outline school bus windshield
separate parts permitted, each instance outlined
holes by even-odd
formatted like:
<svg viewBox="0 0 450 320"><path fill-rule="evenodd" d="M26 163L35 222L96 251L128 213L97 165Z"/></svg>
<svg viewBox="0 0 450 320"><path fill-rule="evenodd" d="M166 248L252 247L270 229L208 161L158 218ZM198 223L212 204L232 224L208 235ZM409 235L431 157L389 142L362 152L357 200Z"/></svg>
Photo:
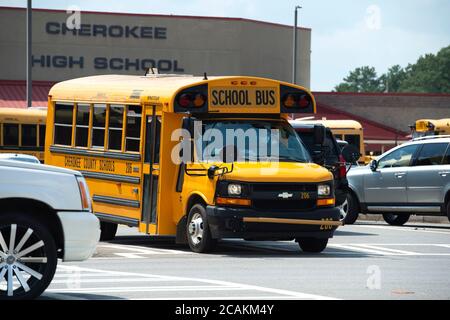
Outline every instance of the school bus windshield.
<svg viewBox="0 0 450 320"><path fill-rule="evenodd" d="M196 139L197 154L199 161L209 162L213 161L228 162L268 162L272 161L289 162L299 162L304 163L311 162L311 158L307 150L290 125L281 121L253 120L209 120L202 122L202 136Z"/></svg>

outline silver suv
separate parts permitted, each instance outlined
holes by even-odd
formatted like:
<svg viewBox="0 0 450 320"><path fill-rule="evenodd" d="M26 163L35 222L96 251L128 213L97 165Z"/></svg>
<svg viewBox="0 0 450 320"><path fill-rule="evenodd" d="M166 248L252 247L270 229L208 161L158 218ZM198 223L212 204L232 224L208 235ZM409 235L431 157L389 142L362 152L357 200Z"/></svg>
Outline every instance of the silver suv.
<svg viewBox="0 0 450 320"><path fill-rule="evenodd" d="M407 222L411 214L423 215L450 216L450 136L435 136L418 138L392 149L380 156L365 167L357 167L350 170L347 176L351 193L347 215L356 216L360 213L382 214L385 221L392 225L402 225Z"/></svg>

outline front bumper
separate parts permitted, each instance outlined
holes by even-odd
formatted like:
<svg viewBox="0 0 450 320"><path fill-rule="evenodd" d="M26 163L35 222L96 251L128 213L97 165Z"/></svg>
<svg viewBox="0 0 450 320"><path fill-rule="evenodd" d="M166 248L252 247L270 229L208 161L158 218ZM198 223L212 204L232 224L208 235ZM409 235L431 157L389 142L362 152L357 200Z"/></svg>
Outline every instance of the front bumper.
<svg viewBox="0 0 450 320"><path fill-rule="evenodd" d="M61 222L64 234L64 252L63 261L81 261L90 258L95 251L97 245L100 237L100 226L98 218L93 214L89 212L75 211L77 212L69 212L65 211L63 212L57 212L58 216Z"/></svg>
<svg viewBox="0 0 450 320"><path fill-rule="evenodd" d="M298 212L278 212L268 211L264 212L246 208L221 207L217 206L207 206L207 218L212 237L215 239L225 238L270 239L289 240L302 237L307 238L331 238L337 227L341 225L340 218L340 210L337 208L331 208L317 209L312 211Z"/></svg>

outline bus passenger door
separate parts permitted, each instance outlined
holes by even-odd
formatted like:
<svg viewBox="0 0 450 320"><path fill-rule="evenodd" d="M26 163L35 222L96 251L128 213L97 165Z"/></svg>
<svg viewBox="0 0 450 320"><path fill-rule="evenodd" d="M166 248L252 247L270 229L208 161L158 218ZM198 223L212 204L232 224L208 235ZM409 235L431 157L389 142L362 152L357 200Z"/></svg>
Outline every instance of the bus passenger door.
<svg viewBox="0 0 450 320"><path fill-rule="evenodd" d="M140 230L148 234L156 234L157 218L157 199L159 174L160 144L161 122L161 118L155 114L155 107L154 105L152 115L147 114L145 122L146 126L146 130L144 146L143 183L144 190L143 191L141 223L141 227ZM145 230L143 230L142 226L145 226Z"/></svg>

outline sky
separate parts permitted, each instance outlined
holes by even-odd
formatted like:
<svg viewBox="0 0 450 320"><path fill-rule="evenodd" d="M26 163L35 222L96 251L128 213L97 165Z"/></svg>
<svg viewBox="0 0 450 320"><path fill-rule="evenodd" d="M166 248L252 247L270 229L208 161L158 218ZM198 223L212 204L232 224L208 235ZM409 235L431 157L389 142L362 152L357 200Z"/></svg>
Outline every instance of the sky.
<svg viewBox="0 0 450 320"><path fill-rule="evenodd" d="M290 25L294 23L294 6L299 5L303 6L299 13L299 26L312 28L311 79L311 89L317 91L330 91L348 75L349 71L357 67L367 65L375 67L379 75L387 71L389 67L398 64L404 67L416 61L421 55L438 52L440 48L450 45L450 0L444 0L322 0L277 0L144 0L58 0L33 0L33 7L38 8L65 9L76 4L81 10L136 13L195 15L247 18ZM0 6L26 6L26 0L0 0Z"/></svg>

